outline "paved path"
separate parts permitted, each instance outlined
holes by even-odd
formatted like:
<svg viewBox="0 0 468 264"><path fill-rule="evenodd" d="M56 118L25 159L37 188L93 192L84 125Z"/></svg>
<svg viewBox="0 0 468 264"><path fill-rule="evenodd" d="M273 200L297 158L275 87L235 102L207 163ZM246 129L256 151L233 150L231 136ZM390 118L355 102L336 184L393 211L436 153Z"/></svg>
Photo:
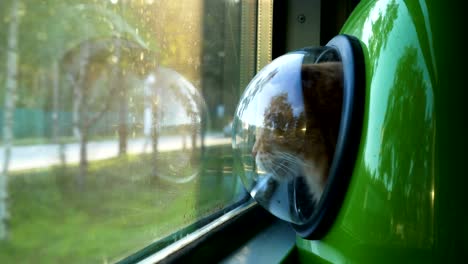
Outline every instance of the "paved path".
<svg viewBox="0 0 468 264"><path fill-rule="evenodd" d="M60 163L58 155L59 145L48 144L46 145L20 146L14 146L12 150L12 154L9 167L9 171L49 167L47 166L56 165ZM88 161L107 159L118 155L118 139L88 143ZM152 151L151 143L150 139L140 138L136 139L128 139L128 154L133 154L148 153ZM159 139L158 146L159 152L182 149L182 136L165 136ZM80 147L78 143L65 144L66 160L67 164L79 162L79 149ZM220 133L213 133L207 135L205 139L205 146L211 146L225 144L229 144L232 138L226 138ZM3 169L4 152L4 148L0 146L0 169ZM188 148L190 145L190 138L188 136L186 140Z"/></svg>

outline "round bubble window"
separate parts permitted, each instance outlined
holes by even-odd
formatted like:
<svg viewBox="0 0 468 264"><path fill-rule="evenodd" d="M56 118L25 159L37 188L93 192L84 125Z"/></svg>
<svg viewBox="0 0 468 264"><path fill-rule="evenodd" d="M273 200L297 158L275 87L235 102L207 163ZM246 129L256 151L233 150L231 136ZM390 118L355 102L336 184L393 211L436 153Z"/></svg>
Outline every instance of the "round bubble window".
<svg viewBox="0 0 468 264"><path fill-rule="evenodd" d="M208 116L204 99L198 91L189 81L176 71L162 66L148 75L144 81L145 97L144 123L143 127L144 133L149 141L144 144L148 146L147 151L152 150L152 162L156 163L154 174L161 179L175 183L187 183L196 178L200 170L203 147L203 131L202 127Z"/></svg>
<svg viewBox="0 0 468 264"><path fill-rule="evenodd" d="M236 172L241 176L243 183L250 194L257 202L276 216L293 224L297 231L307 237L330 210L330 205L335 204L333 197L342 197L344 190L339 189L346 181L342 169L348 166L343 161L347 156L353 131L353 125L360 128L355 97L355 82L359 80L355 75L363 74L357 70L353 58L355 54L351 37L339 36L323 47L307 48L289 53L276 59L259 72L248 85L241 99L236 112L233 128L233 145L235 152L235 160Z"/></svg>

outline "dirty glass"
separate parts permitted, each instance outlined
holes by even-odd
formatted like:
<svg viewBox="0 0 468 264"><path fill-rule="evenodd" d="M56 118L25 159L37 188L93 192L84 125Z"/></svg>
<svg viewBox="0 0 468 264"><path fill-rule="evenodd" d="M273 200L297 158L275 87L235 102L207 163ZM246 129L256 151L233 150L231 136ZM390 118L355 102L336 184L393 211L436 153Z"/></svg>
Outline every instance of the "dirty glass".
<svg viewBox="0 0 468 264"><path fill-rule="evenodd" d="M242 89L253 75L255 47L255 1L219 0L168 1L156 0L65 0L7 0L0 3L0 263L101 263L114 262L201 219L244 199L245 193L239 179L233 175L231 137L232 117Z"/></svg>

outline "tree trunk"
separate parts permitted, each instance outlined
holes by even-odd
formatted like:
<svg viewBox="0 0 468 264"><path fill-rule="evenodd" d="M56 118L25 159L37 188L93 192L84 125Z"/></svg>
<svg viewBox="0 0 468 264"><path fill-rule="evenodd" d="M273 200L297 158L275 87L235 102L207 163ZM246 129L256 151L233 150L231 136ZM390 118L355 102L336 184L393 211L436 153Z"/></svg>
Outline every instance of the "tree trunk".
<svg viewBox="0 0 468 264"><path fill-rule="evenodd" d="M191 162L194 163L195 163L197 158L197 140L198 126L197 122L196 113L194 112L192 112L190 116L191 118L191 139L192 143Z"/></svg>
<svg viewBox="0 0 468 264"><path fill-rule="evenodd" d="M127 123L128 111L127 84L124 82L123 73L119 67L115 66L114 73L115 78L117 82L116 83L118 87L117 91L119 91L119 103L120 107L119 112L119 126L118 130L119 136L119 156L127 155L127 147L128 127ZM121 46L120 39L117 39L117 46L116 55L118 59L118 64L121 64L122 57L121 50ZM124 9L124 4L121 0L119 4L122 11Z"/></svg>
<svg viewBox="0 0 468 264"><path fill-rule="evenodd" d="M192 152L195 152L197 147L197 140L198 126L197 121L196 114L197 113L193 112L190 114L191 122L191 136L192 148Z"/></svg>
<svg viewBox="0 0 468 264"><path fill-rule="evenodd" d="M197 131L195 126L193 129L192 127L191 139L192 151L195 152L197 147ZM197 124L193 125L194 126Z"/></svg>
<svg viewBox="0 0 468 264"><path fill-rule="evenodd" d="M73 86L74 90L73 111L73 130L74 136L78 138L80 147L80 158L79 169L75 177L75 182L76 186L79 191L84 191L86 173L87 159L87 153L85 135L85 130L82 125L82 121L83 115L82 111L83 107L83 90L80 84L75 83Z"/></svg>
<svg viewBox="0 0 468 264"><path fill-rule="evenodd" d="M158 162L158 139L159 135L158 126L158 108L157 104L153 103L151 104L152 112L152 122L151 129L152 151L152 178L151 176L152 181L156 181L158 173L157 160Z"/></svg>
<svg viewBox="0 0 468 264"><path fill-rule="evenodd" d="M80 157L79 170L75 180L77 187L78 191L84 191L86 183L87 169L87 140L88 134L87 129L81 129L80 134Z"/></svg>
<svg viewBox="0 0 468 264"><path fill-rule="evenodd" d="M186 128L185 127L181 130L182 134L181 132L182 136L182 149L184 152L187 148L186 132Z"/></svg>
<svg viewBox="0 0 468 264"><path fill-rule="evenodd" d="M124 81L121 70L114 74L116 79L115 79L114 83L119 86L117 90L119 91L119 127L118 131L119 135L119 156L127 154L127 149L128 127L127 121L128 113L128 109L127 86Z"/></svg>
<svg viewBox="0 0 468 264"><path fill-rule="evenodd" d="M70 76L71 82L72 80L74 97L73 102L73 130L74 136L79 139L80 151L80 158L79 169L75 177L75 182L77 189L81 192L84 190L86 182L85 181L87 169L87 132L85 127L85 123L83 119L85 118L84 112L85 108L85 83L86 71L89 48L90 47L86 46L79 52L81 52L79 60L78 78L76 79L72 76Z"/></svg>
<svg viewBox="0 0 468 264"><path fill-rule="evenodd" d="M52 105L53 109L52 110L52 140L53 144L58 145L58 155L61 162L62 167L66 166L65 146L60 136L60 128L59 115L60 111L59 107L60 97L60 71L59 66L57 61L54 61L52 65L52 84L53 88L52 101L53 99Z"/></svg>
<svg viewBox="0 0 468 264"><path fill-rule="evenodd" d="M79 84L75 83L73 83L73 96L74 94L73 103L73 112L72 116L73 128L73 134L76 139L80 139L80 125L81 113L80 109L82 108L81 105L83 100L82 97L83 97L82 92L83 92Z"/></svg>
<svg viewBox="0 0 468 264"><path fill-rule="evenodd" d="M12 17L9 26L6 69L7 67L6 85L4 118L3 137L3 144L4 156L2 172L0 174L0 240L4 240L8 238L8 227L9 213L7 204L8 200L8 172L11 155L12 144L14 135L13 136L14 121L15 101L17 88L18 62L18 34L19 20L18 11L19 1L14 1L12 4L11 11Z"/></svg>

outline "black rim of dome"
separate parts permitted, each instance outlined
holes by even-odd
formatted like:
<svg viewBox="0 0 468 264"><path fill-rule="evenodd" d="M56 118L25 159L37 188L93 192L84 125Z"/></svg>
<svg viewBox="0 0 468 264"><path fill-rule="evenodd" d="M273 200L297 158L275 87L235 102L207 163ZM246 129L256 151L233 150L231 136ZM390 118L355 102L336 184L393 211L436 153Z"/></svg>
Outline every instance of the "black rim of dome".
<svg viewBox="0 0 468 264"><path fill-rule="evenodd" d="M326 46L334 48L339 54L343 65L344 85L342 110L338 140L329 173L328 182L318 206L318 208L307 222L303 224L291 224L299 236L308 239L320 239L326 234L334 222L343 202L354 168L360 142L364 112L365 92L365 73L364 58L361 46L359 40L353 36L345 35L338 35L328 42Z"/></svg>

